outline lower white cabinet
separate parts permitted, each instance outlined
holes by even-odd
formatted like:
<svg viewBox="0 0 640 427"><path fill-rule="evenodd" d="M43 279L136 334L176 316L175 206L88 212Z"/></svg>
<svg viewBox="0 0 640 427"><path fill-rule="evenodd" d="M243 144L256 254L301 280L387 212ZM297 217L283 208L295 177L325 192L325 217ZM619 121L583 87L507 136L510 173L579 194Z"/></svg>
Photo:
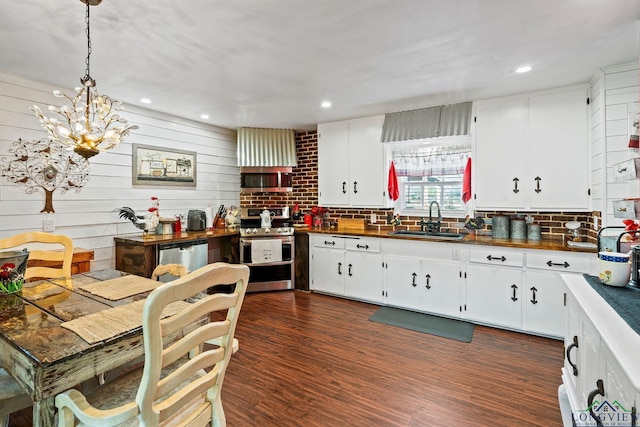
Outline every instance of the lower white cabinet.
<svg viewBox="0 0 640 427"><path fill-rule="evenodd" d="M466 244L312 233L310 237L310 289L314 291L448 317L466 319L472 322L555 338L565 338L567 348L572 345L572 337L578 334L575 319L571 320L571 336L565 336L566 286L560 275L570 274L579 277L584 273L595 273L596 261L594 254L564 251L552 251Z"/></svg>
<svg viewBox="0 0 640 427"><path fill-rule="evenodd" d="M565 322L565 309L564 304L565 286L560 276L556 273L543 272L532 270L526 272L522 292L523 322L523 329L529 332L560 337L564 336Z"/></svg>
<svg viewBox="0 0 640 427"><path fill-rule="evenodd" d="M421 291L419 296L420 308L425 311L451 317L460 317L460 283L461 277L459 261L431 260L422 260L421 273Z"/></svg>
<svg viewBox="0 0 640 427"><path fill-rule="evenodd" d="M419 310L419 295L421 288L419 285L421 274L420 258L393 255L389 255L385 257L384 267L384 280L386 301L388 305L415 310Z"/></svg>
<svg viewBox="0 0 640 427"><path fill-rule="evenodd" d="M565 274L561 276L567 287L567 315L565 325L565 359L562 371L562 384L559 389L559 399L565 427L570 427L574 421L576 426L598 426L594 417L598 418L603 426L628 426L637 425L637 406L640 394L640 370L638 369L637 356L640 351L640 337L619 315L587 282L584 278L577 275Z"/></svg>
<svg viewBox="0 0 640 427"><path fill-rule="evenodd" d="M521 292L522 270L520 269L491 266L486 265L468 264L466 271L466 295L464 307L464 316L470 320L517 329L521 329Z"/></svg>
<svg viewBox="0 0 640 427"><path fill-rule="evenodd" d="M347 236L333 236L321 234L310 235L311 257L311 289L315 291L350 297L377 303L381 303L383 299L382 290L382 260L379 239L372 239Z"/></svg>
<svg viewBox="0 0 640 427"><path fill-rule="evenodd" d="M465 302L463 306L463 316L471 320L514 329L521 329L522 323L522 280L524 257L522 251L490 247L483 247L469 250L469 261L466 270Z"/></svg>

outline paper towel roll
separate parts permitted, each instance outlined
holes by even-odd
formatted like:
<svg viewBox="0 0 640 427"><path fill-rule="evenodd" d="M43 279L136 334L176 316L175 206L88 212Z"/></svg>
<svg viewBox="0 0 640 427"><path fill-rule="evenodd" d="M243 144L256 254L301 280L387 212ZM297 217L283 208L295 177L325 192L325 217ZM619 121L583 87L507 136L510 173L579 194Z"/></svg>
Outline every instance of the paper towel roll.
<svg viewBox="0 0 640 427"><path fill-rule="evenodd" d="M212 207L213 206L209 205L205 208L205 218L206 216L205 223L205 228L207 229L211 229L213 225L213 212Z"/></svg>

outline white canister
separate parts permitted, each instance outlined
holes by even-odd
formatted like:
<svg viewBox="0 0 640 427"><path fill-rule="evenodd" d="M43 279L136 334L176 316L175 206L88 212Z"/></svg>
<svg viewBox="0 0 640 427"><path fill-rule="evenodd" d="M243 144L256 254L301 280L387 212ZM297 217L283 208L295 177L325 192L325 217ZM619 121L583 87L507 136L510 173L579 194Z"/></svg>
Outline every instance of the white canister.
<svg viewBox="0 0 640 427"><path fill-rule="evenodd" d="M289 206L286 206L282 207L282 217L285 218L289 218Z"/></svg>
<svg viewBox="0 0 640 427"><path fill-rule="evenodd" d="M210 230L213 226L213 212L212 207L213 206L209 205L205 208L205 228Z"/></svg>

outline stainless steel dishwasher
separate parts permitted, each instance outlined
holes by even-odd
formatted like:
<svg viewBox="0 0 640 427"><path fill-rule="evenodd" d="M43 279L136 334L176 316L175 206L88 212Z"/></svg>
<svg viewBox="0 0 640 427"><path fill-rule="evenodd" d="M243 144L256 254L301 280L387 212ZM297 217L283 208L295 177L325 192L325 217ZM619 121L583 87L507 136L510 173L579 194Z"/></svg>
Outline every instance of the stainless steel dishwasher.
<svg viewBox="0 0 640 427"><path fill-rule="evenodd" d="M184 265L189 272L193 271L208 264L208 239L197 239L187 241L162 244L157 245L158 255L157 253L158 264L169 264L176 263ZM170 275L165 275L160 277L161 281L166 282L176 279Z"/></svg>

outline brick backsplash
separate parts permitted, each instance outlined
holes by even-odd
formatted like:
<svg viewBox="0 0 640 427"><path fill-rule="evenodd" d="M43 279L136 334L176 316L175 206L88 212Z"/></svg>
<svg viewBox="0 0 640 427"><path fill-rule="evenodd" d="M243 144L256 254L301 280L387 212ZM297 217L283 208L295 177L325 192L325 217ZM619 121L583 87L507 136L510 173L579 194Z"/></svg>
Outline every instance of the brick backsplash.
<svg viewBox="0 0 640 427"><path fill-rule="evenodd" d="M293 168L293 191L289 193L263 193L241 194L240 203L242 207L266 207L293 206L297 202L303 214L308 213L313 206L318 206L317 131L304 131L296 133L296 147L298 166ZM568 221L578 221L582 223L589 241L596 242L598 233L593 229L593 216L601 217L600 212L546 212L476 211L476 215L486 220L497 214L523 218L529 216L536 223L541 224L542 239L562 240L565 232L564 224ZM356 209L331 207L327 207L329 220L339 222L339 218L356 218L369 219L372 213L376 213L377 221L374 225L383 228L392 228L386 221L388 215L393 214L393 209ZM464 231L464 219L458 218L443 218L441 230L455 232ZM401 229L418 229L422 218L413 216L401 216ZM492 226L488 223L480 232L490 232Z"/></svg>

